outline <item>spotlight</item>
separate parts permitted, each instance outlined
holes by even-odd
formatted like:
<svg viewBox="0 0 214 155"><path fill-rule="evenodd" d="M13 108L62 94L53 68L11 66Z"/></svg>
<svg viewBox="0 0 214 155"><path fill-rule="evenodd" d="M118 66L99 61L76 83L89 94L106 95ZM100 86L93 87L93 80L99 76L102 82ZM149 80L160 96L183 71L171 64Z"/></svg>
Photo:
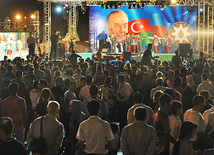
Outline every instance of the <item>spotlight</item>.
<svg viewBox="0 0 214 155"><path fill-rule="evenodd" d="M135 5L134 3L132 9L135 9Z"/></svg>
<svg viewBox="0 0 214 155"><path fill-rule="evenodd" d="M67 2L65 5L66 8L70 7L70 6Z"/></svg>
<svg viewBox="0 0 214 155"><path fill-rule="evenodd" d="M152 2L147 3L150 5L152 5Z"/></svg>
<svg viewBox="0 0 214 155"><path fill-rule="evenodd" d="M171 1L172 4L176 4L178 2L175 0L171 0Z"/></svg>
<svg viewBox="0 0 214 155"><path fill-rule="evenodd" d="M104 4L101 4L101 9L104 9Z"/></svg>
<svg viewBox="0 0 214 155"><path fill-rule="evenodd" d="M62 7L61 6L57 6L56 9L57 12L60 13L62 12Z"/></svg>
<svg viewBox="0 0 214 155"><path fill-rule="evenodd" d="M119 3L118 5L119 9L121 7L121 3Z"/></svg>

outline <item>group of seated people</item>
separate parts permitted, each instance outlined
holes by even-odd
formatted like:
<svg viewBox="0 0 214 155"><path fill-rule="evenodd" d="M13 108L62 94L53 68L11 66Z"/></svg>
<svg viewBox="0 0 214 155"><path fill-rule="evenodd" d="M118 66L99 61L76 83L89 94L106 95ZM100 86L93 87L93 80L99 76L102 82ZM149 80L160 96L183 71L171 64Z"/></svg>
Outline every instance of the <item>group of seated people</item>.
<svg viewBox="0 0 214 155"><path fill-rule="evenodd" d="M36 56L32 57L28 56L26 60L17 57L13 61L6 58L0 62L0 116L0 154L10 155L39 154L57 155L62 154L66 155L83 154L99 155L103 154L114 155L121 151L125 155L185 155L200 154L209 155L214 153L213 143L214 141L214 110L213 106L214 82L214 66L203 57L196 60L189 60L184 64L179 55L176 55L171 62L157 60L150 66L146 66L137 61L131 60L128 64L124 61L111 62L108 60L104 63L88 59L84 60L80 58L80 62L72 63L64 57L62 60L50 60L47 58ZM45 138L45 143L43 152L34 149L34 141L39 138Z"/></svg>

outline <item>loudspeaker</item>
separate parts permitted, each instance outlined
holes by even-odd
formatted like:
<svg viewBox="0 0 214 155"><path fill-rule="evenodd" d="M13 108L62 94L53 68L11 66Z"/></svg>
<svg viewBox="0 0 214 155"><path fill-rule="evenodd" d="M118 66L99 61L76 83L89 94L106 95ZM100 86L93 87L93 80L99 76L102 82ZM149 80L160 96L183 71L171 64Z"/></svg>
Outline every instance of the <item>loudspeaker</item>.
<svg viewBox="0 0 214 155"><path fill-rule="evenodd" d="M186 49L186 50L191 48L191 44L179 44L179 48L180 50L185 49Z"/></svg>
<svg viewBox="0 0 214 155"><path fill-rule="evenodd" d="M131 56L131 52L126 52L124 51L123 53L124 59L129 60L130 60Z"/></svg>

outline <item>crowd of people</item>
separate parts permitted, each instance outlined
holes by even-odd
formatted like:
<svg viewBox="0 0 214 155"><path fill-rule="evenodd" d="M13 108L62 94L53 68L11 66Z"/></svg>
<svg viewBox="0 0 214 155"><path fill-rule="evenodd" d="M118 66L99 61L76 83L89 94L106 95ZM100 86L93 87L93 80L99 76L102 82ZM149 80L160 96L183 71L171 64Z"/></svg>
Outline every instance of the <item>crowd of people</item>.
<svg viewBox="0 0 214 155"><path fill-rule="evenodd" d="M184 61L183 62L177 51L171 62L156 60L148 65L131 59L129 63L125 61L110 62L108 59L105 63L98 60L82 59L76 63L69 61L73 59L50 60L47 58L37 56L29 57L25 60L18 57L13 60L5 59L1 62L0 77L0 95L1 99L0 104L1 111L0 126L0 154L29 154L32 149L33 143L36 138L44 138L46 142L46 146L44 154L103 154L116 155L120 149L124 155L139 155L143 154L152 155L182 155L203 154L208 155L214 153L213 145L214 139L214 110L213 106L214 82L214 66L201 55L200 59Z"/></svg>

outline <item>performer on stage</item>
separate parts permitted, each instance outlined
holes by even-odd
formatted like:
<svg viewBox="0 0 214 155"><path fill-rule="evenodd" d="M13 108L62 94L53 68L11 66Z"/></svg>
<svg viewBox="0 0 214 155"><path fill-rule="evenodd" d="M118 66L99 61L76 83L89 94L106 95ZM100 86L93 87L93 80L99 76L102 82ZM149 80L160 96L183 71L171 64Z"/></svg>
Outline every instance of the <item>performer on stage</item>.
<svg viewBox="0 0 214 155"><path fill-rule="evenodd" d="M36 40L33 36L33 34L34 33L30 32L30 36L28 37L27 42L29 50L29 54L30 56L34 56L35 54L35 46Z"/></svg>
<svg viewBox="0 0 214 155"><path fill-rule="evenodd" d="M126 46L125 47L125 51L131 51L132 38L128 32L126 35L125 42Z"/></svg>
<svg viewBox="0 0 214 155"><path fill-rule="evenodd" d="M116 41L117 39L115 35L113 33L111 37L110 36L111 42L111 53L116 53Z"/></svg>
<svg viewBox="0 0 214 155"><path fill-rule="evenodd" d="M172 40L169 34L166 34L165 41L165 45L168 53L170 53L171 49Z"/></svg>
<svg viewBox="0 0 214 155"><path fill-rule="evenodd" d="M52 34L50 38L51 38L51 51L50 58L54 58L55 61L56 57L57 44L59 40L59 39L56 29L53 34Z"/></svg>
<svg viewBox="0 0 214 155"><path fill-rule="evenodd" d="M136 35L137 49L137 53L139 53L141 51L142 47L142 43L143 39L141 35L137 34Z"/></svg>
<svg viewBox="0 0 214 155"><path fill-rule="evenodd" d="M159 38L157 36L155 32L154 34L154 38L152 42L153 46L153 48L156 54L158 51L158 47L160 43L161 45L161 42Z"/></svg>
<svg viewBox="0 0 214 155"><path fill-rule="evenodd" d="M136 49L137 45L136 38L135 34L132 34L132 52L135 53L136 53Z"/></svg>

